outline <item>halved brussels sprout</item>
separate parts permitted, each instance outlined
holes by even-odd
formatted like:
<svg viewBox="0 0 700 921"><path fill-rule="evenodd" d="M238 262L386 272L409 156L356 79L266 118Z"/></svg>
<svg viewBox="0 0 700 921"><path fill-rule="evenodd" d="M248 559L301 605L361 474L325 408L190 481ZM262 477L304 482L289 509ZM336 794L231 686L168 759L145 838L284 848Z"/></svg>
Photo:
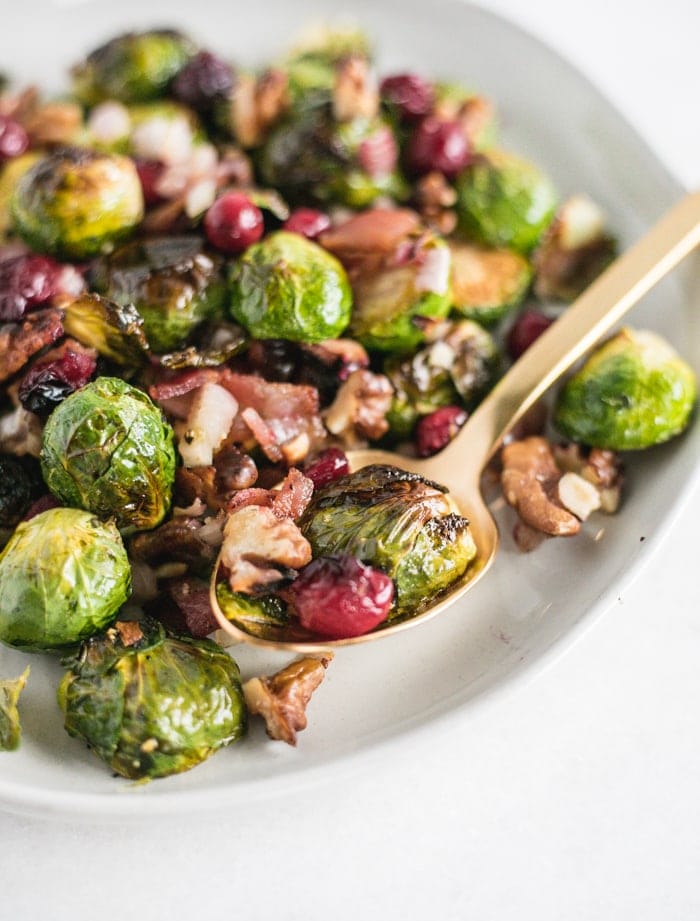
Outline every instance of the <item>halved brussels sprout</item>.
<svg viewBox="0 0 700 921"><path fill-rule="evenodd" d="M316 244L295 233L277 231L247 249L231 270L231 314L253 337L261 339L276 338L309 342L317 342L338 337L349 323L351 308L351 290L345 271L337 259Z"/></svg>
<svg viewBox="0 0 700 921"><path fill-rule="evenodd" d="M311 93L302 106L296 107L271 134L260 154L260 170L264 182L281 190L285 198L293 202L302 202L311 198L322 204L335 203L358 209L369 207L380 195L402 200L408 197L408 186L395 167L395 150L385 157L389 168L377 168L374 149L392 143L390 123L380 116L371 118L357 117L343 123L334 121L331 104L326 93Z"/></svg>
<svg viewBox="0 0 700 921"><path fill-rule="evenodd" d="M0 174L0 241L2 241L11 229L12 220L11 213L11 201L16 185L21 177L43 157L39 151L31 151L18 157L13 158L5 162L2 166Z"/></svg>
<svg viewBox="0 0 700 921"><path fill-rule="evenodd" d="M449 245L452 257L452 306L455 311L486 326L494 325L520 304L529 287L532 275L529 263L522 255L507 249L485 249L468 244L450 241Z"/></svg>
<svg viewBox="0 0 700 921"><path fill-rule="evenodd" d="M458 198L456 206L459 230L468 237L485 246L509 248L527 254L536 246L553 217L557 199L556 193L549 179L532 163L503 151L492 151L480 157L459 175L456 185Z"/></svg>
<svg viewBox="0 0 700 921"><path fill-rule="evenodd" d="M232 591L226 582L217 583L216 593L219 605L226 618L233 624L251 635L273 640L277 639L288 640L297 620L290 615L286 602L277 595L252 596Z"/></svg>
<svg viewBox="0 0 700 921"><path fill-rule="evenodd" d="M418 244L416 258L406 263L359 275L353 281L354 304L350 331L366 348L401 353L409 352L424 341L425 336L416 318L444 318L449 312L451 303L450 280L451 261L449 248L441 238L425 235Z"/></svg>
<svg viewBox="0 0 700 921"><path fill-rule="evenodd" d="M281 63L288 75L290 89L295 99L303 99L305 94L312 90L322 89L331 90L334 84L336 66L349 56L358 56L369 59L371 55L371 47L368 37L358 29L340 29L320 28L304 35Z"/></svg>
<svg viewBox="0 0 700 921"><path fill-rule="evenodd" d="M127 244L96 264L92 277L94 284L109 298L122 305L134 305L143 319L144 330L149 344L155 352L165 352L181 347L198 324L221 315L225 306L227 290L222 270L224 262L220 256L206 250L200 237L199 236L156 237Z"/></svg>
<svg viewBox="0 0 700 921"><path fill-rule="evenodd" d="M184 35L172 30L152 30L139 33L129 33L118 36L91 52L84 62L73 68L73 89L75 94L84 104L91 106L103 100L112 99L127 103L142 102L164 95L172 78L181 70L195 52L195 47Z"/></svg>
<svg viewBox="0 0 700 921"><path fill-rule="evenodd" d="M65 715L65 728L71 736L84 739L93 751L118 774L134 780L163 777L187 770L202 762L219 749L239 739L245 733L247 716L238 667L231 657L212 641L168 636L161 624L145 619L141 622L118 623L104 633L88 640L74 658L66 663L69 668L58 690L58 702Z"/></svg>
<svg viewBox="0 0 700 921"><path fill-rule="evenodd" d="M314 557L346 553L380 569L392 577L396 585L395 606L391 619L412 616L463 575L476 552L468 521L453 513L443 488L417 475L389 466L371 465L316 491L301 521L301 530L312 545Z"/></svg>
<svg viewBox="0 0 700 921"><path fill-rule="evenodd" d="M50 415L43 432L41 452L41 465L45 481L51 492L65 504L85 508L103 518L114 518L122 532L151 529L162 520L170 507L175 468L175 453L172 429L145 393L117 378L100 377L67 397Z"/></svg>
<svg viewBox="0 0 700 921"><path fill-rule="evenodd" d="M19 525L0 556L0 642L30 651L61 649L75 644L106 626L130 594L130 569L125 548L114 523L101 521L88 512L78 509L52 508Z"/></svg>
<svg viewBox="0 0 700 921"><path fill-rule="evenodd" d="M118 241L129 235L142 219L144 206L141 184L134 163L127 157L97 153L86 149L63 148L36 163L20 177L12 197L11 210L14 228L28 244L39 251L71 259L85 259L108 250Z"/></svg>
<svg viewBox="0 0 700 921"><path fill-rule="evenodd" d="M65 309L63 325L66 332L85 345L95 348L99 354L122 366L129 368L139 367L147 358L149 346L143 331L144 322L137 310L131 304L121 305L93 293L85 293L68 304Z"/></svg>
<svg viewBox="0 0 700 921"><path fill-rule="evenodd" d="M21 731L18 708L19 697L26 684L30 671L28 666L23 673L17 679L0 679L0 751L13 751L19 747Z"/></svg>
<svg viewBox="0 0 700 921"><path fill-rule="evenodd" d="M688 424L697 394L696 380L692 370L662 337L649 331L636 331L626 328L595 350L578 372L565 383L558 396L554 416L554 424L567 437L576 442L591 446L616 450L629 450L645 448L668 440L681 432Z"/></svg>

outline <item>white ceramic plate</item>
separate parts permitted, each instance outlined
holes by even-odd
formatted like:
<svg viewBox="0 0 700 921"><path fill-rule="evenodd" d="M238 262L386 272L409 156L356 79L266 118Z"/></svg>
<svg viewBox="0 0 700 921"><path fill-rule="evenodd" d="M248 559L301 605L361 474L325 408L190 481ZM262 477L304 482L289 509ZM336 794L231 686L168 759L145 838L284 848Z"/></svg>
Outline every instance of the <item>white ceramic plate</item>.
<svg viewBox="0 0 700 921"><path fill-rule="evenodd" d="M418 628L383 642L340 650L309 710L310 724L296 750L266 740L261 729L187 774L138 787L112 777L103 764L64 732L54 693L62 670L53 660L0 648L0 675L13 675L31 663L32 676L21 702L24 736L19 752L0 755L0 805L9 809L48 814L135 816L206 808L274 795L308 783L360 753L460 714L549 660L599 615L640 567L689 490L700 453L700 427L696 424L682 439L630 461L624 507L618 517L595 520L576 540L548 542L531 555L519 555L508 538L511 518L504 516L504 543L494 569L457 609ZM498 102L505 144L544 165L564 195L583 189L604 205L624 244L637 236L683 193L624 120L578 73L538 41L489 13L457 2L352 0L352 18L376 38L381 72L412 68L437 77L462 79ZM105 2L26 2L5 11L0 59L10 74L60 87L69 64L102 40L125 28L153 25L179 25L209 46L242 63L259 63L282 51L305 23L336 16L341 4L274 0L248 5L202 0L174 13L166 0ZM674 274L636 309L632 323L661 330L700 370L700 338L690 306L697 292L697 265ZM235 654L246 676L280 664L280 658L244 648ZM602 541L592 538L604 526Z"/></svg>

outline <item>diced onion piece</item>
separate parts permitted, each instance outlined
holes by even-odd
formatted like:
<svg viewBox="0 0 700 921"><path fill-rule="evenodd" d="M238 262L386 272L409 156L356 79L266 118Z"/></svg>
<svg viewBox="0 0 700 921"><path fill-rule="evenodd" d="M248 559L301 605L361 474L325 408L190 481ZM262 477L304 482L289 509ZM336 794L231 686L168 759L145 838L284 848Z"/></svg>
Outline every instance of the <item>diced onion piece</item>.
<svg viewBox="0 0 700 921"><path fill-rule="evenodd" d="M179 452L186 467L207 466L212 464L214 454L226 437L238 410L238 402L227 390L215 383L205 383L196 391L187 419L176 425Z"/></svg>
<svg viewBox="0 0 700 921"><path fill-rule="evenodd" d="M418 292L431 292L442 295L447 293L449 285L451 262L450 250L444 246L440 246L425 251L424 260L416 275L415 282L415 287Z"/></svg>

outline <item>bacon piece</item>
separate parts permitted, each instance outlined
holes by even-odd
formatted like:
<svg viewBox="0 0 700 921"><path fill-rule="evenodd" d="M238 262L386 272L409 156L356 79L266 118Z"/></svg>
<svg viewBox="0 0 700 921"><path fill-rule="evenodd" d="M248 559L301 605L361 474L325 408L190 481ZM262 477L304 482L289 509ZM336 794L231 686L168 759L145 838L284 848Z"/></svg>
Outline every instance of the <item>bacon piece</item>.
<svg viewBox="0 0 700 921"><path fill-rule="evenodd" d="M267 457L274 463L279 462L282 458L282 453L278 444L274 433L262 418L257 410L251 407L247 407L241 413L241 417L260 446Z"/></svg>
<svg viewBox="0 0 700 921"><path fill-rule="evenodd" d="M168 580L165 584L165 591L167 598L165 606L153 606L153 613L168 626L177 631L186 631L196 638L204 638L218 628L218 623L212 610L209 598L209 586L207 582L191 577L184 577Z"/></svg>
<svg viewBox="0 0 700 921"><path fill-rule="evenodd" d="M280 487L274 490L259 488L244 489L234 494L228 505L228 511L232 513L241 508L254 505L269 508L276 517L281 520L286 518L297 519L303 514L311 499L313 492L313 482L305 476L296 468L291 468Z"/></svg>
<svg viewBox="0 0 700 921"><path fill-rule="evenodd" d="M55 307L44 310L36 311L29 315L20 323L5 323L0 330L0 353L2 360L0 367L0 381L7 380L25 365L30 358L63 335L63 312Z"/></svg>

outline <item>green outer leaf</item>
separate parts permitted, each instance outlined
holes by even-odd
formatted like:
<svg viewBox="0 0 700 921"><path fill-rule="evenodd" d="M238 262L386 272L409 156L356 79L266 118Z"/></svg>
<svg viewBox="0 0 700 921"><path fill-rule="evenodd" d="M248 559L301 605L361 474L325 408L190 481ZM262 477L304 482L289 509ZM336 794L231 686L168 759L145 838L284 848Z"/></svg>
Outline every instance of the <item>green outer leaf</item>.
<svg viewBox="0 0 700 921"><path fill-rule="evenodd" d="M535 247L554 216L557 198L551 182L539 169L529 162L502 151L495 151L475 162L461 173L456 182L458 200L456 205L460 231L468 237L486 246L506 247L526 255Z"/></svg>
<svg viewBox="0 0 700 921"><path fill-rule="evenodd" d="M172 429L146 394L119 379L101 377L67 397L50 415L43 433L41 455L42 470L47 486L64 504L85 508L104 518L114 517L123 532L153 528L162 520L170 507L176 460Z"/></svg>
<svg viewBox="0 0 700 921"><path fill-rule="evenodd" d="M596 350L577 373L565 383L558 396L554 414L554 424L566 437L583 444L615 450L630 450L646 448L666 441L678 434L687 426L697 395L697 384L692 370L661 337L648 333L637 333L629 329L624 329Z"/></svg>
<svg viewBox="0 0 700 921"><path fill-rule="evenodd" d="M277 231L249 248L233 267L231 277L231 314L256 338L280 338L297 341L316 342L339 336L348 324L351 310L351 292L345 271L338 260L319 246L297 234Z"/></svg>
<svg viewBox="0 0 700 921"><path fill-rule="evenodd" d="M30 671L29 665L17 679L0 679L0 751L14 751L20 746L21 731L18 707L19 697L26 684Z"/></svg>
<svg viewBox="0 0 700 921"><path fill-rule="evenodd" d="M103 252L131 233L142 218L144 206L141 184L133 161L123 156L98 153L69 147L42 159L21 176L15 188L10 207L14 229L33 249L67 259L85 259Z"/></svg>
<svg viewBox="0 0 700 921"><path fill-rule="evenodd" d="M130 594L130 569L125 549L116 526L111 522L102 522L89 513L78 509L57 508L46 511L19 525L0 556L0 641L30 651L62 649L75 644L108 624Z"/></svg>
<svg viewBox="0 0 700 921"><path fill-rule="evenodd" d="M115 629L88 642L64 678L59 691L59 702L64 712L66 729L71 735L82 737L115 772L132 779L157 778L187 770L203 761L220 748L240 738L246 730L246 711L238 667L230 656L210 641L167 636L161 626L146 620L140 624L146 635L145 640L130 647L123 647ZM104 655L104 668L99 666Z"/></svg>

